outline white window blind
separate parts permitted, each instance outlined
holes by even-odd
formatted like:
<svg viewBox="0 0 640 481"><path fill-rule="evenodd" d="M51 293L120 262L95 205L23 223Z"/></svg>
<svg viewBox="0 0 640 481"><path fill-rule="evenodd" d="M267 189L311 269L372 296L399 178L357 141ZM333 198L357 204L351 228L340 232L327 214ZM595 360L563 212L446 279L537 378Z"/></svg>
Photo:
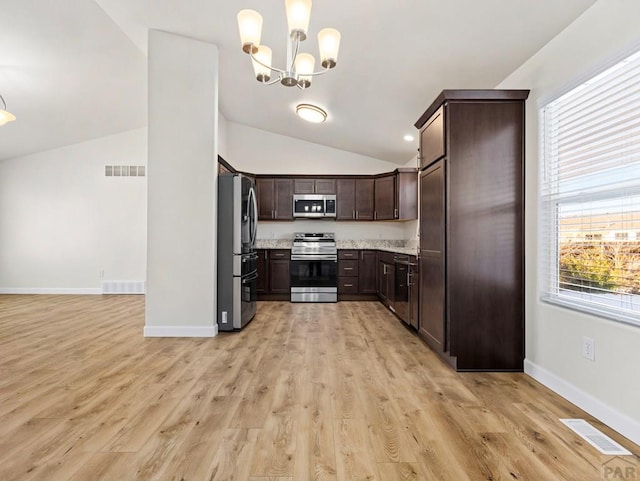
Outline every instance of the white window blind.
<svg viewBox="0 0 640 481"><path fill-rule="evenodd" d="M543 300L622 321L640 325L640 238L637 234L640 230L640 51L543 107L540 113L542 151L540 225L540 286Z"/></svg>

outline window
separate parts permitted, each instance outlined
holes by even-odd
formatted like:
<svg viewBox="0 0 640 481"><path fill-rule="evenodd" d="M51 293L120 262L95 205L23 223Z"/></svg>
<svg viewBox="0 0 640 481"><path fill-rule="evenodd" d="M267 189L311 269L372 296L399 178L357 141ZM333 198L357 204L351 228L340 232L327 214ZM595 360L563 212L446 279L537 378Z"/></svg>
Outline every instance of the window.
<svg viewBox="0 0 640 481"><path fill-rule="evenodd" d="M544 106L540 110L541 123L540 242L540 287L543 300L621 321L640 325L640 239L627 234L640 230L640 51Z"/></svg>

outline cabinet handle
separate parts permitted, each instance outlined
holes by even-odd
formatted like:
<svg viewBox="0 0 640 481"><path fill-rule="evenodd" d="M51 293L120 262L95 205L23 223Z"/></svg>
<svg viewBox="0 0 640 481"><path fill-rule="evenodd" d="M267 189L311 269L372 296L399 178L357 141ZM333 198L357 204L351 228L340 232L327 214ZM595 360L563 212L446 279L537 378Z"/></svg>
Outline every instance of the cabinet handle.
<svg viewBox="0 0 640 481"><path fill-rule="evenodd" d="M374 220L377 220L377 211L374 211Z"/></svg>
<svg viewBox="0 0 640 481"><path fill-rule="evenodd" d="M359 216L359 212L357 211L355 211L355 219L357 220Z"/></svg>
<svg viewBox="0 0 640 481"><path fill-rule="evenodd" d="M353 287L353 284L344 284L344 287Z"/></svg>
<svg viewBox="0 0 640 481"><path fill-rule="evenodd" d="M275 257L284 257L284 254L274 254Z"/></svg>
<svg viewBox="0 0 640 481"><path fill-rule="evenodd" d="M353 270L353 268L351 267L345 267L344 269L345 271L349 270Z"/></svg>
<svg viewBox="0 0 640 481"><path fill-rule="evenodd" d="M352 219L356 219L356 212L354 211L352 211Z"/></svg>
<svg viewBox="0 0 640 481"><path fill-rule="evenodd" d="M398 214L398 208L395 208L394 211L394 218L396 218L397 219L399 215Z"/></svg>

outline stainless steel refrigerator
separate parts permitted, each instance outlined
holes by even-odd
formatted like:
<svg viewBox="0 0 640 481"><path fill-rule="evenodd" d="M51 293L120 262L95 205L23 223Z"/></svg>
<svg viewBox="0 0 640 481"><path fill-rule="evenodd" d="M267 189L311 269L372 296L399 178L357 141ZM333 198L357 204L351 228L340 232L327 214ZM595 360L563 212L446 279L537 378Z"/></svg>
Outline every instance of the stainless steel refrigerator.
<svg viewBox="0 0 640 481"><path fill-rule="evenodd" d="M217 273L217 320L220 331L229 331L241 329L253 318L256 312L257 288L257 254L255 250L255 244L257 225L257 204L255 187L250 179L240 174L221 174L218 179L218 223L217 238L218 242L217 253L218 266Z"/></svg>

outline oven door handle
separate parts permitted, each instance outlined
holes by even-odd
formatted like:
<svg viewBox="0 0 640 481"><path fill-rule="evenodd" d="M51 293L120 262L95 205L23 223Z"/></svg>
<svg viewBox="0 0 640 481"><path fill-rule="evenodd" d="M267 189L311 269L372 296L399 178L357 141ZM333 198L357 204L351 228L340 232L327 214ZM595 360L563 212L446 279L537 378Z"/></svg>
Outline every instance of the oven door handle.
<svg viewBox="0 0 640 481"><path fill-rule="evenodd" d="M337 256L328 254L326 255L291 255L291 261L305 261L324 260L333 261L337 262Z"/></svg>

